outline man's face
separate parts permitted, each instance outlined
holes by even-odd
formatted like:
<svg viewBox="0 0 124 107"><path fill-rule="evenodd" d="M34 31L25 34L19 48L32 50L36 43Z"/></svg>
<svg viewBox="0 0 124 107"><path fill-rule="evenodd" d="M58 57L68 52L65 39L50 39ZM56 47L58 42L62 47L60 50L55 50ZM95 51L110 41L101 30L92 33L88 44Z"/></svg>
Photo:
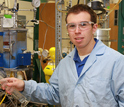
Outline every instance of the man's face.
<svg viewBox="0 0 124 107"><path fill-rule="evenodd" d="M85 49L91 46L94 40L93 34L94 34L97 28L97 24L94 24L92 27L91 23L86 23L86 24L84 23L83 25L83 22L91 22L91 18L89 13L85 12L81 12L78 14L74 14L72 13L68 15L67 20L67 24L68 24L67 28L69 35L70 39L72 42L77 48L78 49L80 49L85 48ZM75 25L76 25L75 29L73 29ZM82 21L82 25L81 23Z"/></svg>

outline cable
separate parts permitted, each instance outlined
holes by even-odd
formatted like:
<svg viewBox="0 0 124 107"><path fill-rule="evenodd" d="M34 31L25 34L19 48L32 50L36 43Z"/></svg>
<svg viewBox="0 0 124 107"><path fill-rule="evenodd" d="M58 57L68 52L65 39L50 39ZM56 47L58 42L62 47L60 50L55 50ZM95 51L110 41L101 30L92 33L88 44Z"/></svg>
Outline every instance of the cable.
<svg viewBox="0 0 124 107"><path fill-rule="evenodd" d="M43 51L44 49L44 48L46 40L47 30L48 32L48 25L45 33L45 34L43 46Z"/></svg>
<svg viewBox="0 0 124 107"><path fill-rule="evenodd" d="M42 8L40 12L40 17L43 23L44 23L50 27L54 29L55 29L55 28L45 22L42 17L42 12L45 6L48 2L50 0L47 0L47 1ZM40 21L40 20L39 19L39 21Z"/></svg>
<svg viewBox="0 0 124 107"><path fill-rule="evenodd" d="M7 93L6 92L3 98L0 103L0 106L2 104L6 97Z"/></svg>
<svg viewBox="0 0 124 107"><path fill-rule="evenodd" d="M45 22L46 21L40 20L38 20L44 23L48 26L54 29L56 28L54 27L53 27Z"/></svg>
<svg viewBox="0 0 124 107"><path fill-rule="evenodd" d="M47 1L43 6L40 12L40 16L41 20L43 20L42 17L42 12L44 8L48 1L48 0Z"/></svg>
<svg viewBox="0 0 124 107"><path fill-rule="evenodd" d="M46 37L48 29L48 25L45 23L47 27L45 34L43 46L42 50L43 49L44 50L45 43L46 41ZM40 67L40 81L41 79L41 65ZM42 61L42 57L41 55L40 62L41 64Z"/></svg>

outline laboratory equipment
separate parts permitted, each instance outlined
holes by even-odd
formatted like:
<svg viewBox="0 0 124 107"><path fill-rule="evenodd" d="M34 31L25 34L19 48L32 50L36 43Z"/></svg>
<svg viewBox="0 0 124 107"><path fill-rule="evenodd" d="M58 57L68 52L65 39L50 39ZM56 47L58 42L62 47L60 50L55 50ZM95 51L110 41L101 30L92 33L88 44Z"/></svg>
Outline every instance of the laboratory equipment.
<svg viewBox="0 0 124 107"><path fill-rule="evenodd" d="M27 29L18 28L14 29L15 28L9 28L11 29L6 29L0 30L0 56L1 54L0 59L0 67L9 68L13 69L18 68L24 66L30 65L31 63L31 54L30 52L26 52L26 53L23 51L27 50L27 39L26 37L27 33Z"/></svg>
<svg viewBox="0 0 124 107"><path fill-rule="evenodd" d="M106 45L110 47L111 40L110 42L110 37L109 30L110 32L111 28L98 28L95 33L94 36L96 38L100 40Z"/></svg>
<svg viewBox="0 0 124 107"><path fill-rule="evenodd" d="M40 6L40 0L32 0L32 5L37 8Z"/></svg>
<svg viewBox="0 0 124 107"><path fill-rule="evenodd" d="M20 92L15 89L14 90L12 93L12 96L21 103L21 107L25 107L29 102L26 97L21 94ZM0 74L0 79L2 79L3 78Z"/></svg>
<svg viewBox="0 0 124 107"><path fill-rule="evenodd" d="M47 65L44 69L45 78L47 83L49 83L49 80L55 69L55 47L51 47L49 50L49 53L47 57L48 57L48 61L49 61Z"/></svg>
<svg viewBox="0 0 124 107"><path fill-rule="evenodd" d="M97 15L100 15L105 14L106 10L105 11L104 6L102 0L94 0L88 3L88 4L94 11Z"/></svg>
<svg viewBox="0 0 124 107"><path fill-rule="evenodd" d="M1 11L6 9L6 11L11 11L11 14L1 14L0 17L0 71L4 72L7 75L4 77L10 77L15 76L13 77L18 77L18 73L22 71L28 70L30 65L31 65L31 52L27 50L27 33L28 29L24 28L26 27L26 19L22 19L22 16L19 20L18 14L17 13L19 9L19 5L17 2L17 0L15 0L15 2L13 8L6 7L3 5L1 5ZM25 107L29 102L20 92L15 89L12 94L11 96L6 96L11 99L12 99L11 102L13 102L13 100L16 100L16 102L11 104L13 104L13 107L17 107L15 106L21 103L21 107ZM19 23L17 23L22 21L20 20L24 20L21 22L25 21L24 26L19 26ZM2 73L0 73L0 79L2 79L3 78ZM2 88L1 91L2 93ZM6 100L9 101L11 100ZM5 102L4 104L6 104Z"/></svg>

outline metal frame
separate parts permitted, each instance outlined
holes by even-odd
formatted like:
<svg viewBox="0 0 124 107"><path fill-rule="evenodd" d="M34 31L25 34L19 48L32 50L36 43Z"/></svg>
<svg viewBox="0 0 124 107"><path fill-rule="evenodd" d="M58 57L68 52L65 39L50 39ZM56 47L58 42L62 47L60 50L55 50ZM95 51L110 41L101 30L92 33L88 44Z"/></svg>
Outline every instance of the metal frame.
<svg viewBox="0 0 124 107"><path fill-rule="evenodd" d="M61 59L61 54L62 40L62 26L61 28L62 22L62 13L60 12L55 8L55 45L56 49L55 56L55 66L57 67L58 64ZM62 7L61 5L60 5L58 5L58 9L60 9L61 11ZM59 0L56 0L55 3L56 5Z"/></svg>
<svg viewBox="0 0 124 107"><path fill-rule="evenodd" d="M124 54L124 8L122 6L124 5L124 1L122 0L119 5L119 12L118 25L118 51L123 54Z"/></svg>

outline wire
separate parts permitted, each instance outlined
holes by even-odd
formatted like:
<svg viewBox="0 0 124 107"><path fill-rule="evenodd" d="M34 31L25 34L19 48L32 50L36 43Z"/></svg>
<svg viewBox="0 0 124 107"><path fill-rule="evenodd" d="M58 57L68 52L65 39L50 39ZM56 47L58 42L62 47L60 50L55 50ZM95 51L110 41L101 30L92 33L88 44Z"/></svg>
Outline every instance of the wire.
<svg viewBox="0 0 124 107"><path fill-rule="evenodd" d="M44 51L45 41L46 43L46 38L48 30L48 24L45 23L47 27L45 34L43 46L42 50L43 49ZM39 21L40 21L40 20L39 19ZM42 21L41 20L41 22L42 22ZM43 23L44 23L44 22L43 21Z"/></svg>
<svg viewBox="0 0 124 107"><path fill-rule="evenodd" d="M43 6L40 12L40 16L41 20L43 20L42 17L42 12L45 6L48 2L48 0Z"/></svg>
<svg viewBox="0 0 124 107"><path fill-rule="evenodd" d="M43 46L42 50L43 49L44 51L44 48L46 40L47 33L48 29L48 25L45 23L47 27L45 34ZM40 82L41 80L41 65L40 67ZM41 64L42 61L42 57L41 55L40 62Z"/></svg>
<svg viewBox="0 0 124 107"><path fill-rule="evenodd" d="M44 23L48 26L54 29L56 28L54 27L53 27L45 22L46 21L40 20L38 20Z"/></svg>
<svg viewBox="0 0 124 107"><path fill-rule="evenodd" d="M45 22L42 17L42 12L44 8L48 2L50 0L47 0L47 1L43 6L40 12L40 17L43 23L44 23L48 26L54 29L55 29L55 28ZM39 21L40 21L40 20L39 19Z"/></svg>
<svg viewBox="0 0 124 107"><path fill-rule="evenodd" d="M46 41L46 37L48 29L48 26L54 29L55 29L55 28L45 22L42 17L42 12L44 8L48 2L50 0L47 0L47 1L44 5L41 10L40 15L41 20L38 21L45 23L47 27L45 34L43 46L42 50L43 49L44 50L45 43ZM42 59L42 58L41 57L41 59Z"/></svg>
<svg viewBox="0 0 124 107"><path fill-rule="evenodd" d="M6 92L3 98L0 103L0 106L2 104L6 97L7 93Z"/></svg>

